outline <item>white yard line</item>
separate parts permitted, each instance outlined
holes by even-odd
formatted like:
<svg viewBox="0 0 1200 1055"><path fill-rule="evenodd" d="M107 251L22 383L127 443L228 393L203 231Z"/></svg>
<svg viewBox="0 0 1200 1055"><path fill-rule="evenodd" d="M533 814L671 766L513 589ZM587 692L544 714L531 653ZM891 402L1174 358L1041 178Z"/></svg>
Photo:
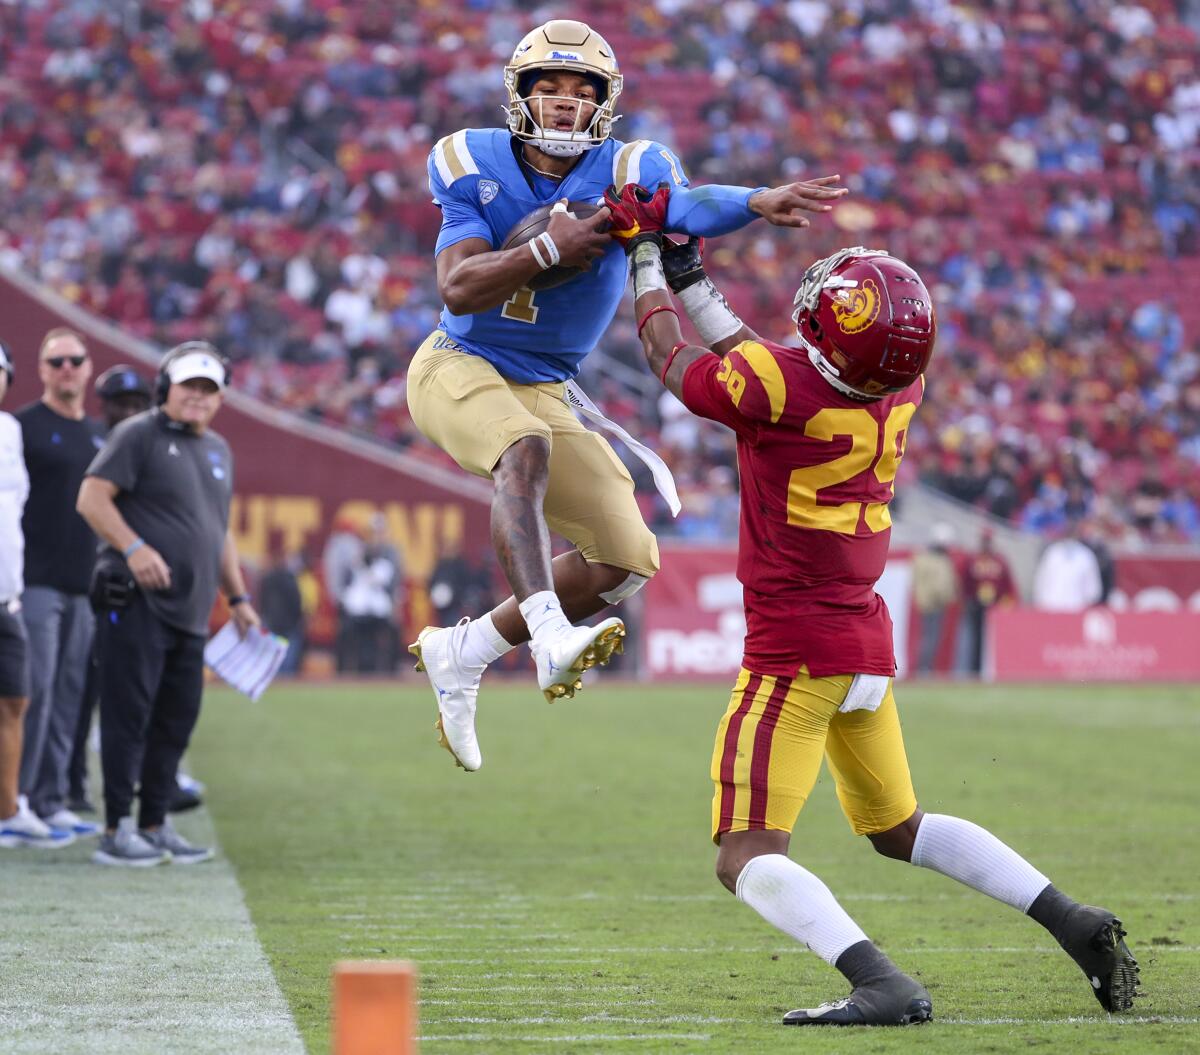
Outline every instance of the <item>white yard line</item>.
<svg viewBox="0 0 1200 1055"><path fill-rule="evenodd" d="M0 850L3 899L0 915L0 1051L5 1055L216 1055L304 1055L304 1046L256 934L231 864L221 855L205 864L144 869L109 868L90 863L96 840L85 840L59 851ZM215 836L209 817L203 811L181 818L176 825L194 842L211 846Z"/></svg>
<svg viewBox="0 0 1200 1055"><path fill-rule="evenodd" d="M601 946L557 947L549 945L538 947L504 947L503 952L507 955L537 956L539 963L596 963L595 957L650 955L699 955L710 957L729 955L808 955L807 948L798 944L788 946L732 948L727 946L640 946L606 947ZM888 949L890 955L1044 955L1062 956L1062 950L1057 947L1028 945L1007 947L969 946L938 947L922 946ZM407 946L404 952L417 958L424 964L485 964L493 961L486 958L444 957L436 954L443 952L441 947ZM1161 946L1133 943L1134 955L1148 956L1152 954L1194 954L1200 951L1200 946L1178 945ZM561 957L579 955L585 959L567 960Z"/></svg>
<svg viewBox="0 0 1200 1055"><path fill-rule="evenodd" d="M677 1033L664 1032L639 1034L591 1034L507 1036L499 1038L492 1034L424 1034L419 1039L423 1042L437 1042L476 1043L493 1046L498 1043L509 1044L518 1043L530 1045L550 1045L592 1043L622 1043L638 1041L691 1041L706 1042L712 1039L711 1034Z"/></svg>

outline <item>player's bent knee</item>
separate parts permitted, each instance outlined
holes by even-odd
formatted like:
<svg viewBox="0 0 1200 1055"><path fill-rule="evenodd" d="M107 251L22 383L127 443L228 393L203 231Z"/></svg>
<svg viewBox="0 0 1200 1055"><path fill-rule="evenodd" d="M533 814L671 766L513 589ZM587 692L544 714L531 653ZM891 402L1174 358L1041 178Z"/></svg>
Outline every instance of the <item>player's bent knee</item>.
<svg viewBox="0 0 1200 1055"><path fill-rule="evenodd" d="M916 836L924 812L918 809L909 818L897 825L882 832L867 834L876 852L886 857L907 862L911 862Z"/></svg>
<svg viewBox="0 0 1200 1055"><path fill-rule="evenodd" d="M612 586L598 595L601 599L612 605L618 604L630 598L646 585L651 577L632 572L626 572L622 569L609 569L619 574L613 576L614 582Z"/></svg>
<svg viewBox="0 0 1200 1055"><path fill-rule="evenodd" d="M502 487L516 480L524 480L547 475L551 448L550 439L539 434L531 434L519 438L503 451L492 470L493 481L498 487Z"/></svg>
<svg viewBox="0 0 1200 1055"><path fill-rule="evenodd" d="M748 859L741 856L725 852L723 848L718 853L715 865L715 873L721 884L731 893L736 893L736 886L737 880Z"/></svg>
<svg viewBox="0 0 1200 1055"><path fill-rule="evenodd" d="M717 878L731 893L736 893L738 879L748 863L756 857L771 854L787 854L790 837L788 832L771 830L758 830L725 833L721 838L715 867Z"/></svg>

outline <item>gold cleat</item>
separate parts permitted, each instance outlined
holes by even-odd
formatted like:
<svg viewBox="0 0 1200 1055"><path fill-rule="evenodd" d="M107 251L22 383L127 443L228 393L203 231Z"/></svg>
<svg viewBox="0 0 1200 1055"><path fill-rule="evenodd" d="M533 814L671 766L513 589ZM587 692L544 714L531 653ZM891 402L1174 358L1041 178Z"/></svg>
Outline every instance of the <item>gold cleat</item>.
<svg viewBox="0 0 1200 1055"><path fill-rule="evenodd" d="M593 627L572 627L544 651L534 651L540 687L547 702L552 703L564 698L573 698L583 687L581 675L595 666L607 664L614 653L622 652L626 631L621 619L609 618Z"/></svg>
<svg viewBox="0 0 1200 1055"><path fill-rule="evenodd" d="M430 631L437 628L427 626L418 634L418 639L407 647L407 651L416 658L416 662L414 670L418 672L425 672L426 669L424 665L422 653L422 638Z"/></svg>
<svg viewBox="0 0 1200 1055"><path fill-rule="evenodd" d="M442 719L439 715L434 727L438 734L438 744L451 754L457 767L466 770L466 768L455 753L445 733Z"/></svg>

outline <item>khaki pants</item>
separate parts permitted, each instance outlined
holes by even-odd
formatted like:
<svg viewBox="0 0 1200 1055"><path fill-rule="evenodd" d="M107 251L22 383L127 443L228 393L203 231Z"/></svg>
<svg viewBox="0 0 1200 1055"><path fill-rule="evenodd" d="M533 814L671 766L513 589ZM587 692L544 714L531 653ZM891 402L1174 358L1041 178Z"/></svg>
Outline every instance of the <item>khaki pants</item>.
<svg viewBox="0 0 1200 1055"><path fill-rule="evenodd" d="M410 413L420 431L470 473L488 478L501 455L516 441L527 436L542 436L550 446L549 481L543 509L548 527L574 544L587 561L615 566L650 578L659 568L657 540L645 525L635 498L632 478L607 441L581 424L564 399L564 383L519 384L505 380L488 361L463 351L441 331L434 331L418 350L409 369L407 390Z"/></svg>

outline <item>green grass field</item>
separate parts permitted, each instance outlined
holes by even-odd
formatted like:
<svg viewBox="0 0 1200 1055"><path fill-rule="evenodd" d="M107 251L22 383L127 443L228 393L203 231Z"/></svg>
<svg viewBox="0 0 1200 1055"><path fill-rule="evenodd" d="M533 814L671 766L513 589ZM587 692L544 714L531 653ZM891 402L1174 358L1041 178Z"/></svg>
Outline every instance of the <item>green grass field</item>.
<svg viewBox="0 0 1200 1055"><path fill-rule="evenodd" d="M882 859L849 832L824 773L792 839L792 855L823 878L873 938L927 985L935 1001L935 1023L905 1030L791 1031L777 1025L781 1012L845 995L841 976L723 892L712 875L708 767L713 730L727 698L722 687L653 688L598 682L575 700L547 707L531 685L486 685L479 726L486 765L465 775L435 743L429 690L415 681L400 687L278 687L256 706L222 691L210 692L190 760L205 782L221 845L234 864L258 933L311 1053L329 1050L329 968L340 958L406 958L420 964L424 1055L467 1053L833 1052L1151 1052L1200 1052L1198 874L1195 759L1200 752L1200 688L904 686L897 692L919 799L926 809L965 816L994 830L1077 898L1110 906L1123 917L1142 967L1143 994L1131 1016L1108 1018L1082 976L1032 921L938 875Z"/></svg>

